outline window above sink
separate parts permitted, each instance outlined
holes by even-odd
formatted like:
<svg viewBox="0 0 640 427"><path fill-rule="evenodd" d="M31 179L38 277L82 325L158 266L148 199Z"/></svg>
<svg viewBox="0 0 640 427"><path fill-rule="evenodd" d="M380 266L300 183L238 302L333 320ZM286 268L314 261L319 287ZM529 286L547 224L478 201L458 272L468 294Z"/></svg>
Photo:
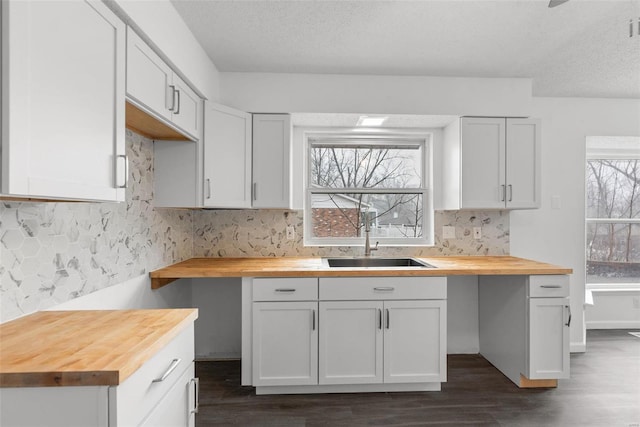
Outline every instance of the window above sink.
<svg viewBox="0 0 640 427"><path fill-rule="evenodd" d="M304 214L305 234L305 245L317 246L345 245L364 246L364 232L367 221L371 229L370 240L385 245L433 245L433 212L431 196L431 151L432 135L428 133L398 132L310 132L305 134L307 153L306 196Z"/></svg>

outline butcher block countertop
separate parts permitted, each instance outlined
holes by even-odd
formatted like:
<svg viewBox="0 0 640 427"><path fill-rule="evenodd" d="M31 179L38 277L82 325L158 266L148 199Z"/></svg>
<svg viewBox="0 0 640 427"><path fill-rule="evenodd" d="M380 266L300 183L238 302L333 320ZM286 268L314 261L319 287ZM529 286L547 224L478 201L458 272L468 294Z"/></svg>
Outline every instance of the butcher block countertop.
<svg viewBox="0 0 640 427"><path fill-rule="evenodd" d="M157 309L153 310L125 310L41 311L0 325L0 387L90 386L114 386L123 382L198 317L198 309Z"/></svg>
<svg viewBox="0 0 640 427"><path fill-rule="evenodd" d="M194 258L154 271L150 273L152 288L156 289L181 278L226 277L329 277L366 276L442 276L465 275L525 275L572 274L571 269L511 256L447 256L445 257L414 257L435 266L436 268L381 267L331 268L324 266L321 257L293 257L227 258Z"/></svg>

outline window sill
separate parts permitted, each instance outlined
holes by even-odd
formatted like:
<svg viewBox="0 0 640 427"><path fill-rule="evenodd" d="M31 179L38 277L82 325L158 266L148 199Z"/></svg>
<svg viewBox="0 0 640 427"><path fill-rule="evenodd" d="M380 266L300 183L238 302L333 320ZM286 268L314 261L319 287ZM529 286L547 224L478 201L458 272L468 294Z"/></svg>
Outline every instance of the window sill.
<svg viewBox="0 0 640 427"><path fill-rule="evenodd" d="M640 292L640 283L613 283L597 284L586 284L586 290L588 291L600 293L609 293L632 292Z"/></svg>

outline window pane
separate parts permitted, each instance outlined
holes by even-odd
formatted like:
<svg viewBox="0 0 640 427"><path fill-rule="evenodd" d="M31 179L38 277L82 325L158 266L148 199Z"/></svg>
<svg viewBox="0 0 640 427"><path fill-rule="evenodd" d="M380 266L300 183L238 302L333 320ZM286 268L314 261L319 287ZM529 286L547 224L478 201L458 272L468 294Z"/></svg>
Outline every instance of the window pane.
<svg viewBox="0 0 640 427"><path fill-rule="evenodd" d="M640 218L640 162L636 160L588 160L587 165L587 218Z"/></svg>
<svg viewBox="0 0 640 427"><path fill-rule="evenodd" d="M640 224L617 224L589 223L587 227L587 283L628 282L640 283Z"/></svg>
<svg viewBox="0 0 640 427"><path fill-rule="evenodd" d="M371 229L370 238L422 238L423 208L423 200L422 193L406 194L339 194L327 194L311 193L312 223L313 238L333 237L344 238L364 237L364 225L368 217Z"/></svg>
<svg viewBox="0 0 640 427"><path fill-rule="evenodd" d="M422 160L423 153L421 145L393 148L386 146L323 146L312 145L310 149L310 172L312 185L328 188L421 188Z"/></svg>

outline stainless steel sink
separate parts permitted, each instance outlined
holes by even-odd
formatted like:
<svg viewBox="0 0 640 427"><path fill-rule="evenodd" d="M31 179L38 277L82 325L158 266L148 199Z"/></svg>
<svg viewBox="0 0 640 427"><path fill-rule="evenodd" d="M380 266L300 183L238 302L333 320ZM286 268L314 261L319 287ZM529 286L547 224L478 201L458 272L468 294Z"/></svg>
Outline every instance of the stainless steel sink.
<svg viewBox="0 0 640 427"><path fill-rule="evenodd" d="M331 268L345 268L368 267L398 267L427 268L436 268L435 266L413 258L389 258L367 257L354 257L352 258L323 258L323 264Z"/></svg>

